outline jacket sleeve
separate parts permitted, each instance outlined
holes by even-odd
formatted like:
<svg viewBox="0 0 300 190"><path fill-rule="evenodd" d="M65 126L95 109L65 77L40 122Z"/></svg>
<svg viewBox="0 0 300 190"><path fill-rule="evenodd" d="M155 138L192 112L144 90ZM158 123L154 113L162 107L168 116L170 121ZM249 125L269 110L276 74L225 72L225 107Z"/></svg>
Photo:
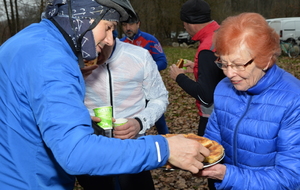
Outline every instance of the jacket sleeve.
<svg viewBox="0 0 300 190"><path fill-rule="evenodd" d="M149 51L153 58L156 63L157 66L159 71L163 70L167 68L167 61L166 56L161 45L158 40L154 37L150 40L153 42L150 42L150 47Z"/></svg>
<svg viewBox="0 0 300 190"><path fill-rule="evenodd" d="M137 173L146 170L150 170L164 165L169 157L169 153L167 141L163 137L157 136L149 136L134 140L123 140L93 135L93 130L91 126L90 117L89 113L83 102L84 92L84 81L76 61L68 59L68 57L59 57L60 52L54 52L56 56L47 59L36 67L31 69L31 75L28 80L28 96L41 134L46 146L50 149L49 154L53 155L62 168L71 175L79 175L83 174L96 175L105 175L127 173Z"/></svg>
<svg viewBox="0 0 300 190"><path fill-rule="evenodd" d="M140 132L140 134L144 134L146 130L153 126L154 126L155 122L159 119L166 110L167 107L169 103L168 98L168 91L167 91L163 81L154 61L151 57L151 56L147 51L147 54L144 60L145 60L144 74L143 87L143 92L145 95L146 99L148 102L146 108L142 111L138 113L135 117L138 117L141 121L143 125L143 129Z"/></svg>
<svg viewBox="0 0 300 190"><path fill-rule="evenodd" d="M153 55L153 59L156 61L156 65L157 65L159 71L166 69L167 65L167 62L166 57L164 53L159 53L161 54L157 54Z"/></svg>
<svg viewBox="0 0 300 190"><path fill-rule="evenodd" d="M176 79L176 81L180 87L190 95L201 102L204 106L208 107L212 105L213 103L213 95L215 88L220 80L225 77L222 71L222 70L218 68L214 62L216 58L213 52L208 50L201 50L203 51L199 52L198 59L198 77L197 81L194 81L184 74L179 74Z"/></svg>

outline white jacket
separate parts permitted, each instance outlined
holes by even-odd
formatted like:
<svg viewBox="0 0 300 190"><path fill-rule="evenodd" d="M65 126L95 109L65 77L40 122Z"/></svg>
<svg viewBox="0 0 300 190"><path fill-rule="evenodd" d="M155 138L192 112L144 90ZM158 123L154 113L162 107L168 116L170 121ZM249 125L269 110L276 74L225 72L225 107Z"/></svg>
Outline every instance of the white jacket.
<svg viewBox="0 0 300 190"><path fill-rule="evenodd" d="M168 103L168 92L166 89L159 72L156 64L152 57L146 49L127 43L122 42L118 39L116 39L116 45L111 57L103 64L93 71L91 75L86 78L86 92L85 103L90 112L91 115L94 115L93 108L103 106L113 105L113 118L139 118L143 124L143 128L139 134L144 134L146 130L153 126L156 122L166 110ZM146 100L148 100L147 107L146 106Z"/></svg>

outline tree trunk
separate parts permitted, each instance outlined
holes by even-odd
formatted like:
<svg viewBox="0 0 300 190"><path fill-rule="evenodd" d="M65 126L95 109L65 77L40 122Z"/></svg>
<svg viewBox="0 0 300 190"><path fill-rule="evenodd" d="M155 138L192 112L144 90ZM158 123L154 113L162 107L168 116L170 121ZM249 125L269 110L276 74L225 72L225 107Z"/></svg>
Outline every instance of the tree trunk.
<svg viewBox="0 0 300 190"><path fill-rule="evenodd" d="M7 19L7 21L10 33L12 32L12 30L11 25L12 27L11 20L9 14L8 8L6 0L3 0L5 10Z"/></svg>
<svg viewBox="0 0 300 190"><path fill-rule="evenodd" d="M10 8L11 14L10 12L11 20L11 24L10 29L11 27L10 35L12 36L16 34L16 23L15 14L13 0L10 0Z"/></svg>
<svg viewBox="0 0 300 190"><path fill-rule="evenodd" d="M16 20L16 32L20 31L21 30L20 25L19 13L18 8L18 0L15 0L15 6Z"/></svg>

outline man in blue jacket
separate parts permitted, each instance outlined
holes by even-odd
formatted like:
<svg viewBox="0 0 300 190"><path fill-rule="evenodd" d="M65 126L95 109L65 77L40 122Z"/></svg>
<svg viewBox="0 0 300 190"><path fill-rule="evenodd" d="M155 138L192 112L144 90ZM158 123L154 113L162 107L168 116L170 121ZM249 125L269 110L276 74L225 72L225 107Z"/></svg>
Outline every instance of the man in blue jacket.
<svg viewBox="0 0 300 190"><path fill-rule="evenodd" d="M134 11L129 2L116 0L94 0L76 1L54 0L48 2L45 14L46 18L39 23L32 24L5 42L0 48L0 161L1 165L0 176L0 189L65 190L73 190L76 175L86 174L91 175L105 175L127 173L136 173L146 170L150 170L162 166L168 161L174 165L192 172L197 173L203 166L203 157L208 155L209 151L198 143L183 137L167 138L160 136L152 136L142 137L136 140L129 140L111 139L93 134L90 115L83 102L85 93L84 79L78 65L83 66L83 59L90 60L95 59L105 45L112 45L112 32L119 20L127 20L129 11L132 15Z"/></svg>
<svg viewBox="0 0 300 190"><path fill-rule="evenodd" d="M121 39L121 41L139 46L144 48L148 50L151 55L153 59L156 63L159 71L166 69L167 65L167 60L162 47L158 40L152 35L148 33L144 32L139 29L141 23L138 15L136 17L132 17L127 20L122 22L122 27L123 31L126 36ZM165 134L169 133L168 127L165 120L164 114L156 121L155 125L159 134Z"/></svg>

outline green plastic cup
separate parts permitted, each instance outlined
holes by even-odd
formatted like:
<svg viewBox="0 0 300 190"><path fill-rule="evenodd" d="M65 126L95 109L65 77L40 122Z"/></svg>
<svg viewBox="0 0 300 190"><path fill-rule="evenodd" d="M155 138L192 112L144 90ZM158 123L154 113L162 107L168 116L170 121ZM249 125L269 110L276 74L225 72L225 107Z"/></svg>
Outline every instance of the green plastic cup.
<svg viewBox="0 0 300 190"><path fill-rule="evenodd" d="M187 62L186 58L185 60L184 58L184 64L188 63ZM187 67L182 67L182 69L187 70Z"/></svg>
<svg viewBox="0 0 300 190"><path fill-rule="evenodd" d="M129 121L125 118L118 118L120 119L116 119L116 121L114 123L114 127L117 127L123 125Z"/></svg>
<svg viewBox="0 0 300 190"><path fill-rule="evenodd" d="M104 106L102 107L94 108L93 110L96 117L99 117L101 120L101 122L97 123L99 126L106 130L108 129L112 129L113 125L112 118L112 106Z"/></svg>

